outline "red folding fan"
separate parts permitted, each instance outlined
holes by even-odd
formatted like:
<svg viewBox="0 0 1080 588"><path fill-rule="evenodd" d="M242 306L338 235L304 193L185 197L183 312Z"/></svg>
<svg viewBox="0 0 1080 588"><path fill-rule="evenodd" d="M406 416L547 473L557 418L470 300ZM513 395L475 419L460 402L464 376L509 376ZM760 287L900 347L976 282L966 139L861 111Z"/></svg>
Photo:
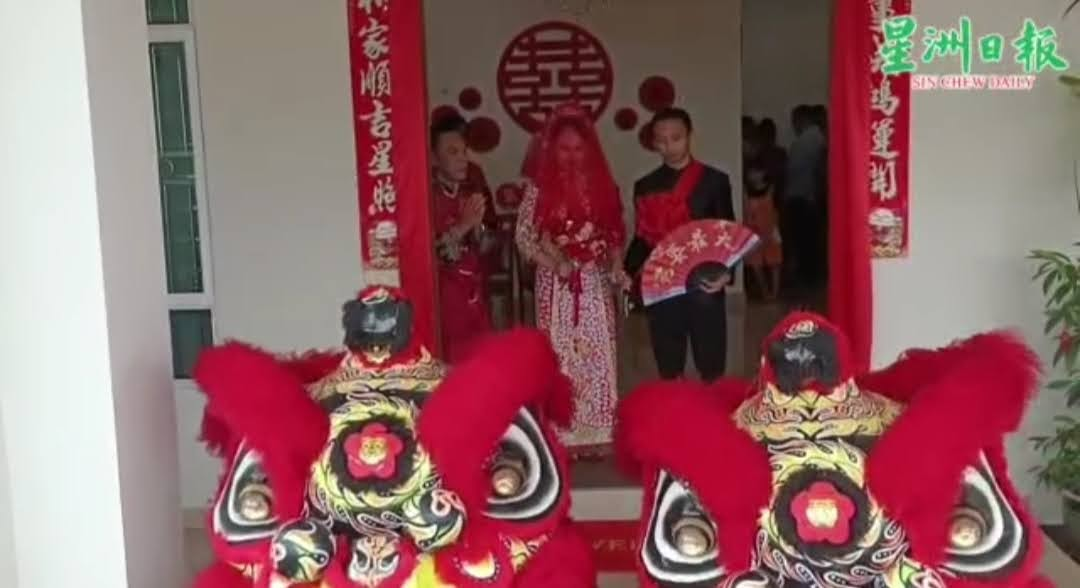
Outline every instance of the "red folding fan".
<svg viewBox="0 0 1080 588"><path fill-rule="evenodd" d="M689 222L674 230L653 249L643 268L641 285L643 302L647 306L684 294L700 279L720 270L729 271L762 242L750 228L727 220L704 219Z"/></svg>

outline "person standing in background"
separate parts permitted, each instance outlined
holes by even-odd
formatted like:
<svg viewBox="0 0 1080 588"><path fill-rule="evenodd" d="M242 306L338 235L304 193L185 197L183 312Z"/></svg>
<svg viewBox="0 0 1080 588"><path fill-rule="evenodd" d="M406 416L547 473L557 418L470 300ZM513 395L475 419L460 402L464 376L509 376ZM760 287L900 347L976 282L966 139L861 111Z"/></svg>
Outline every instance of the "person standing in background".
<svg viewBox="0 0 1080 588"><path fill-rule="evenodd" d="M821 192L821 172L825 155L825 138L819 127L814 123L812 108L806 105L799 105L792 111L792 125L795 136L788 153L784 196L782 200L781 230L783 235L785 269L793 285L801 289L811 288L817 285L820 275L818 247L818 235L820 231L821 204L824 196Z"/></svg>
<svg viewBox="0 0 1080 588"><path fill-rule="evenodd" d="M818 169L819 200L816 239L817 246L816 251L818 262L817 267L818 273L817 278L820 283L827 280L828 274L829 193L828 170L829 137L828 130L828 113L825 105L819 104L813 107L813 120L820 130L824 140L821 160Z"/></svg>
<svg viewBox="0 0 1080 588"><path fill-rule="evenodd" d="M744 172L744 200L743 213L746 225L756 233L761 240L761 245L747 256L746 265L749 270L748 274L763 299L770 302L777 299L781 285L780 276L782 261L781 237L778 225L778 216L775 198L775 185L762 156L748 165Z"/></svg>
<svg viewBox="0 0 1080 588"><path fill-rule="evenodd" d="M770 118L764 118L758 125L756 130L758 142L757 157L759 163L754 166L764 169L767 175L766 179L770 185L779 206L779 200L783 195L786 176L787 151L778 144L778 133L775 121Z"/></svg>
<svg viewBox="0 0 1080 588"><path fill-rule="evenodd" d="M640 280L640 272L653 248L671 231L691 220L710 218L734 220L731 183L727 174L701 163L693 157L691 146L693 127L690 115L683 109L670 108L658 112L650 122L655 148L663 159L660 167L638 180L634 185L635 208L635 236L628 250L624 265L627 272ZM724 375L726 369L727 331L725 290L732 280L731 273L701 283L684 295L659 302L646 309L652 348L660 375L665 379L674 379L684 375L688 340L692 348L694 362L703 380L712 381Z"/></svg>
<svg viewBox="0 0 1080 588"><path fill-rule="evenodd" d="M480 168L469 160L465 137L466 123L459 115L449 115L432 122L430 137L434 167L432 197L437 250L440 309L441 339L444 358L452 364L464 358L475 341L492 329L487 288L487 269L483 256L491 244L490 228L494 227L495 219L491 194Z"/></svg>
<svg viewBox="0 0 1080 588"><path fill-rule="evenodd" d="M755 138L757 130L757 124L753 117L744 115L741 120L742 156L744 164L755 157Z"/></svg>

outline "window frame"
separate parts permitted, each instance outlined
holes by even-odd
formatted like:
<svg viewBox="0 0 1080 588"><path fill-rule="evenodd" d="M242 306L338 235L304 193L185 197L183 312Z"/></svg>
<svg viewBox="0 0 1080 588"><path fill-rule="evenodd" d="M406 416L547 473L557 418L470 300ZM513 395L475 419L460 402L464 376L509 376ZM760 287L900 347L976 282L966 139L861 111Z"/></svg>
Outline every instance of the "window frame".
<svg viewBox="0 0 1080 588"><path fill-rule="evenodd" d="M217 318L214 309L214 287L210 223L208 205L208 184L206 174L203 123L194 27L190 22L191 16L189 7L189 24L148 24L147 60L150 60L150 50L155 43L176 43L181 45L184 51L187 98L190 118L196 211L199 240L200 269L202 281L202 293L167 293L168 307L169 312L187 310L209 310L213 344L218 340ZM159 112L154 104L155 142ZM192 383L190 379L174 378L175 383ZM155 143L155 155L160 166L162 160ZM160 181L156 192L159 202L162 196ZM162 223L162 244L164 248L165 227Z"/></svg>

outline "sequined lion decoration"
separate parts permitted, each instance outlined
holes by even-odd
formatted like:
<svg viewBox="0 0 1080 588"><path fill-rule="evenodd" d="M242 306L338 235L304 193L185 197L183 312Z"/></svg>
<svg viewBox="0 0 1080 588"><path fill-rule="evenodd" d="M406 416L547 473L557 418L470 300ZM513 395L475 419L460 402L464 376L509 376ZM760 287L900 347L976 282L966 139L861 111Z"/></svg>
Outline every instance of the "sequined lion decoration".
<svg viewBox="0 0 1080 588"><path fill-rule="evenodd" d="M229 343L205 352L196 365L195 378L208 399L202 434L209 447L225 458L224 475L208 511L207 526L217 561L196 578L196 588L392 588L545 587L594 588L595 576L589 547L569 520L570 494L566 455L551 425L567 422L572 410L569 384L559 372L557 358L541 332L523 329L491 337L468 360L449 370L411 339L412 307L398 290L373 286L344 306L345 351L281 358L241 343Z"/></svg>
<svg viewBox="0 0 1080 588"><path fill-rule="evenodd" d="M1007 476L1003 436L1017 429L1038 379L1038 362L1028 348L1010 334L982 334L938 350L911 350L888 369L859 376L851 371L847 338L820 316L800 313L788 318L766 339L759 377L752 383L726 379L710 387L688 382L650 383L633 392L620 408L616 439L620 462L643 480L645 492L637 559L642 586L670 588L1045 588L1053 585L1038 574L1042 534Z"/></svg>

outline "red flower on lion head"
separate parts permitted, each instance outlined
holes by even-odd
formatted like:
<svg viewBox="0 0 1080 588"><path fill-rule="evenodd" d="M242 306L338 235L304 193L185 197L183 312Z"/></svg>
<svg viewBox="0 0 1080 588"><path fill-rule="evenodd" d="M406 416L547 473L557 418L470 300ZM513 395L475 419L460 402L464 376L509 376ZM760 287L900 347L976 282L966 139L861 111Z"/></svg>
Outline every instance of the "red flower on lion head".
<svg viewBox="0 0 1080 588"><path fill-rule="evenodd" d="M796 522L798 536L807 543L825 542L835 545L845 544L850 538L852 522L855 512L855 506L851 499L841 493L829 482L816 482L797 495L791 505L792 514Z"/></svg>
<svg viewBox="0 0 1080 588"><path fill-rule="evenodd" d="M345 442L344 447L347 458L347 466L351 475L358 479L371 478L388 479L395 475L397 458L404 449L404 444L398 436L388 430L385 425L378 423L366 425L360 432L352 434Z"/></svg>

